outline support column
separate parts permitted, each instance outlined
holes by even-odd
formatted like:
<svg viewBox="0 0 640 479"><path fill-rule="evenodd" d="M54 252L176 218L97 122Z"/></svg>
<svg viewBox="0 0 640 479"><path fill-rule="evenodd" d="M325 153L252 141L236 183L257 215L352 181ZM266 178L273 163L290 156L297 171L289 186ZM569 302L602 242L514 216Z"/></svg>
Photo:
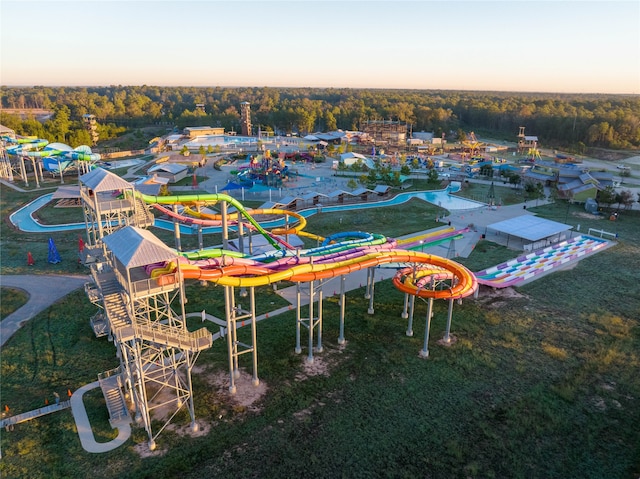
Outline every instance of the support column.
<svg viewBox="0 0 640 479"><path fill-rule="evenodd" d="M252 382L254 386L259 386L258 369L257 342L257 323L255 309L255 289L252 285L249 292L250 298L251 320L252 349L253 369L253 378Z"/></svg>
<svg viewBox="0 0 640 479"><path fill-rule="evenodd" d="M340 278L340 297L339 301L340 311L340 320L339 331L338 344L343 345L345 342L344 332L345 318L345 284L346 278L344 274Z"/></svg>
<svg viewBox="0 0 640 479"><path fill-rule="evenodd" d="M369 305L367 313L371 315L374 314L374 299L375 277L375 269L373 268L369 268L371 274L370 274L369 297Z"/></svg>
<svg viewBox="0 0 640 479"><path fill-rule="evenodd" d="M409 294L407 293L404 294L403 310L401 314L401 318L403 319L407 319L408 317L408 310Z"/></svg>
<svg viewBox="0 0 640 479"><path fill-rule="evenodd" d="M300 355L301 351L301 325L302 321L301 314L301 299L300 282L296 282L296 338L295 353Z"/></svg>
<svg viewBox="0 0 640 479"><path fill-rule="evenodd" d="M235 346L234 341L234 337L235 326L233 317L234 313L232 306L233 291L232 293L233 286L224 286L225 302L225 313L227 325L227 329L226 333L227 337L228 359L229 366L230 380L229 392L232 394L236 394L234 359L234 350Z"/></svg>
<svg viewBox="0 0 640 479"><path fill-rule="evenodd" d="M309 302L308 306L309 310L308 327L308 353L307 362L312 364L314 360L313 355L313 339L314 317L314 281L309 281Z"/></svg>
<svg viewBox="0 0 640 479"><path fill-rule="evenodd" d="M449 304L447 321L445 333L443 340L444 343L449 344L451 341L450 333L450 329L452 318L454 300L455 299L451 298L449 300Z"/></svg>
<svg viewBox="0 0 640 479"><path fill-rule="evenodd" d="M412 337L413 335L413 330L412 328L414 316L415 301L416 297L415 295L411 295L409 302L409 319L406 334L407 336Z"/></svg>
<svg viewBox="0 0 640 479"><path fill-rule="evenodd" d="M35 158L31 158L32 163L32 167L34 171L36 186L38 189L40 186L40 184L38 176L38 171L37 167L36 160Z"/></svg>
<svg viewBox="0 0 640 479"><path fill-rule="evenodd" d="M323 280L319 281L318 306L318 319L316 324L318 328L317 351L319 353L323 352L322 339L322 333L323 311Z"/></svg>
<svg viewBox="0 0 640 479"><path fill-rule="evenodd" d="M370 299L370 278L371 268L368 268L366 274L367 274L365 284L365 291L364 298L366 299Z"/></svg>
<svg viewBox="0 0 640 479"><path fill-rule="evenodd" d="M176 249L178 251L182 251L181 246L180 229L180 225L177 219L178 218L173 218L174 230L174 234ZM174 203L173 208L174 213L178 214L178 205Z"/></svg>
<svg viewBox="0 0 640 479"><path fill-rule="evenodd" d="M426 325L424 341L423 349L420 352L420 356L424 358L428 358L429 356L428 343L430 331L430 326L433 308L433 298L429 298L428 303L428 310L426 318Z"/></svg>
<svg viewBox="0 0 640 479"><path fill-rule="evenodd" d="M191 419L191 432L197 432L199 428L197 423L195 419L195 411L193 394L192 375L192 369L193 365L192 358L192 352L186 352L187 378L188 388L189 392L188 405L189 412Z"/></svg>
<svg viewBox="0 0 640 479"><path fill-rule="evenodd" d="M222 243L223 249L228 250L228 230L227 207L227 202L222 200L221 205L222 227Z"/></svg>
<svg viewBox="0 0 640 479"><path fill-rule="evenodd" d="M27 188L29 185L26 170L24 163L24 157L20 155L20 174L21 174L24 181L24 184Z"/></svg>

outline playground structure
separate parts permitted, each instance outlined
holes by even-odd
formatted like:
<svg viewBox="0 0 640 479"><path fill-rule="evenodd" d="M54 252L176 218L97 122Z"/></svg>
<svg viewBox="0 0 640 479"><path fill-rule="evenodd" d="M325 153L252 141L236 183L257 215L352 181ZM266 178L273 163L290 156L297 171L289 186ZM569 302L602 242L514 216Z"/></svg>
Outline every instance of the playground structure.
<svg viewBox="0 0 640 479"><path fill-rule="evenodd" d="M256 183L271 187L281 187L284 181L288 180L289 174L289 169L282 158L273 158L267 149L264 155L248 156L248 165L240 167L240 170L237 175L238 184L242 187L251 187Z"/></svg>
<svg viewBox="0 0 640 479"><path fill-rule="evenodd" d="M477 140L474 132L470 132L467 138L461 142L463 150L462 157L463 161L470 161L475 160L480 161L484 161L485 159L483 155L484 149L485 144Z"/></svg>
<svg viewBox="0 0 640 479"><path fill-rule="evenodd" d="M76 168L79 175L90 171L100 159L100 155L92 152L90 147L85 145L73 148L63 143L50 143L46 140L33 137L2 137L2 154L0 158L0 176L13 181L15 176L24 181L25 187L29 185L27 166L29 161L37 187L44 180L43 170L50 172L55 175L60 175L61 183L64 183L64 172Z"/></svg>
<svg viewBox="0 0 640 479"><path fill-rule="evenodd" d="M97 168L79 178L88 240L83 249L83 261L90 267L93 283L85 287L89 299L100 309L91 321L96 336L108 336L114 343L120 363L118 369L100 375L111 419L122 419L133 408L136 420L143 424L149 438L149 447L153 449L158 436L184 406L189 412L192 428L196 429L190 373L199 354L212 346L214 339L227 338L230 393L236 393L235 379L240 375L239 357L251 354L254 385L259 384L258 374L255 288L285 280L296 283L296 353L301 353L302 328L306 328L308 335L308 362L314 362L313 351L322 352L323 284L334 279L340 282L340 343L344 343L345 299L345 278L352 273L366 271L365 297L369 299L369 315L374 313L375 269L384 267L398 270L392 284L405 295L402 317L410 319L406 335L412 335L415 296L427 300L429 307L422 357L429 357L428 342L433 300L449 300L449 313L444 341L448 343L454 301L474 294L478 286L474 274L455 261L418 251L429 238L424 235L400 242L380 235L361 232L344 232L325 238L304 231L302 217L286 210L246 210L240 202L227 195L215 194L158 197L142 195L130 184L106 170ZM186 313L185 283L190 280L211 282L224 287L225 319L218 319L205 312ZM202 241L197 252L180 252L180 221L186 221L184 214L193 214L188 221L196 225L220 225L222 234L222 247L203 248ZM144 228L154 222L148 204L173 215L177 250L171 249ZM205 327L193 332L187 329L187 318L193 314L220 326L220 333L211 334ZM318 246L310 249L293 249L287 238L293 233L317 240ZM285 216L285 225L266 231L256 217ZM152 428L151 411L159 408L171 411L159 429ZM269 250L254 254L252 244L254 235L263 236L270 246ZM238 329L246 324L252 326L250 343L239 342ZM219 214L202 214L201 206L219 206ZM308 315L303 315L303 294L308 301ZM229 248L234 236L240 251ZM249 304L243 308L239 301L247 295ZM180 215L178 206L187 207Z"/></svg>

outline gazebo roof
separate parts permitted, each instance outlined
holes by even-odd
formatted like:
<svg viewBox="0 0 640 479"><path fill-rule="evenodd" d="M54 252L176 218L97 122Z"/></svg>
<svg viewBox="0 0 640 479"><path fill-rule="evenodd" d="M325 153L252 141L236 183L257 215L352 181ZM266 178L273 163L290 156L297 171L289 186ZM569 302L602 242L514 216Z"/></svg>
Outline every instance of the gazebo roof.
<svg viewBox="0 0 640 479"><path fill-rule="evenodd" d="M129 189L133 187L131 184L115 174L102 168L96 168L80 177L80 182L89 188L96 192L111 191L115 191L123 189Z"/></svg>
<svg viewBox="0 0 640 479"><path fill-rule="evenodd" d="M177 257L177 253L160 241L157 237L147 230L131 226L127 226L103 238L105 244L118 260L128 269L141 266L173 260Z"/></svg>

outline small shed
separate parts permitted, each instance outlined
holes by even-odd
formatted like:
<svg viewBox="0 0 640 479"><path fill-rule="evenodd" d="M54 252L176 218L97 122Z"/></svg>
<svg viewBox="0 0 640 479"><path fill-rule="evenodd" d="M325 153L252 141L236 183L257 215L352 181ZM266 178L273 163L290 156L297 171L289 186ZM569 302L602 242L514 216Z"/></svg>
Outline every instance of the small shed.
<svg viewBox="0 0 640 479"><path fill-rule="evenodd" d="M368 200L370 195L374 193L374 191L363 187L356 189L350 193L353 197L358 198L362 201L366 201Z"/></svg>
<svg viewBox="0 0 640 479"><path fill-rule="evenodd" d="M331 192L327 195L330 202L336 202L341 204L345 202L344 201L346 195L350 195L351 194L343 190L336 190Z"/></svg>
<svg viewBox="0 0 640 479"><path fill-rule="evenodd" d="M387 185L378 185L374 188L373 192L379 196L383 196L389 193L391 187Z"/></svg>
<svg viewBox="0 0 640 479"><path fill-rule="evenodd" d="M306 205L314 205L318 204L321 200L323 198L327 198L327 195L323 194L313 191L312 191L302 195L301 198L302 202Z"/></svg>
<svg viewBox="0 0 640 479"><path fill-rule="evenodd" d="M155 173L159 177L163 177L168 179L170 183L176 183L188 176L188 166L182 164L172 163L162 163L156 165L152 167L147 171L150 173Z"/></svg>
<svg viewBox="0 0 640 479"><path fill-rule="evenodd" d="M597 201L593 198L588 198L585 202L585 211L592 214L598 214L598 205Z"/></svg>

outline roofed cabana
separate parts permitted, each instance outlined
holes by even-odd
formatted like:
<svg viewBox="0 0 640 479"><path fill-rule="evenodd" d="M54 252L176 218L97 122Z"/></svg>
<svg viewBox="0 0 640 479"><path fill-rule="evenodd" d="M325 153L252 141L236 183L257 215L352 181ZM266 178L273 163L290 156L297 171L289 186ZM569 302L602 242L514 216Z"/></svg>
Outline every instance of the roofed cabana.
<svg viewBox="0 0 640 479"><path fill-rule="evenodd" d="M159 285L159 280L151 279L147 266L177 260L177 253L167 246L149 231L131 226L127 226L103 238L103 242L107 249L107 254L110 258L117 279L121 286L132 293L136 297L142 297L158 293L159 291L176 289L179 279L177 272L168 274L173 276L172 280L165 276L162 281L163 285Z"/></svg>
<svg viewBox="0 0 640 479"><path fill-rule="evenodd" d="M363 201L367 201L369 199L370 195L374 194L374 191L363 187L354 190L350 193L354 198L358 198Z"/></svg>
<svg viewBox="0 0 640 479"><path fill-rule="evenodd" d="M311 191L301 196L301 200L303 201L305 205L310 206L316 205L320 202L322 198L327 198L327 195L323 194L313 191Z"/></svg>
<svg viewBox="0 0 640 479"><path fill-rule="evenodd" d="M142 200L136 197L134 185L126 181L113 173L101 168L97 168L80 177L80 196L82 200L84 216L87 229L88 246L94 246L104 237L125 226L132 225L143 227L153 225L154 218Z"/></svg>
<svg viewBox="0 0 640 479"><path fill-rule="evenodd" d="M346 195L350 195L350 193L343 190L337 190L330 192L328 195L328 200L331 202L336 202L341 204L345 202L344 201Z"/></svg>

